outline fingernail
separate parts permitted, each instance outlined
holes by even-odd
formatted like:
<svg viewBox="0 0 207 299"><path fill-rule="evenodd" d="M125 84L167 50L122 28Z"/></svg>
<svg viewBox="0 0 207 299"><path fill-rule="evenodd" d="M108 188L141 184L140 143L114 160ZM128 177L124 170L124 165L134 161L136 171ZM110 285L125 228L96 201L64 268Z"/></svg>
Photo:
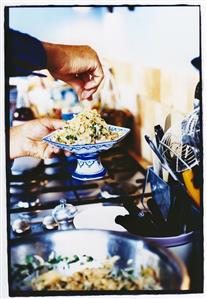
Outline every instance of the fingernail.
<svg viewBox="0 0 207 299"><path fill-rule="evenodd" d="M90 97L91 95L91 91L83 91L81 95L82 99L86 99Z"/></svg>
<svg viewBox="0 0 207 299"><path fill-rule="evenodd" d="M54 153L57 154L61 151L57 148L54 148Z"/></svg>

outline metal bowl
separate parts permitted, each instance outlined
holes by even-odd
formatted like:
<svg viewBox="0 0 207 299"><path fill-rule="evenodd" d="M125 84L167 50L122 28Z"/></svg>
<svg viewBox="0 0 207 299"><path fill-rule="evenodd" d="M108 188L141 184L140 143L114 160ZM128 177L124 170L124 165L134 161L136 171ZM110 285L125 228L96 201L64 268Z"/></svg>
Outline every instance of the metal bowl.
<svg viewBox="0 0 207 299"><path fill-rule="evenodd" d="M80 229L81 230L74 230L51 232L25 238L24 240L20 239L12 241L11 246L11 268L16 263L24 263L25 257L28 255L39 255L44 258L47 258L52 250L63 256L84 255L92 256L100 262L105 260L107 256L112 256L117 255L121 257L115 265L120 269L126 268L128 265L127 263L129 259L133 262L129 267L133 267L138 272L141 266L151 266L156 269L159 269L161 284L163 291L157 291L160 292L184 290L189 290L189 277L186 268L181 260L174 255L168 250L152 242L139 237L134 236L124 232L118 232L112 231ZM10 292L11 295L17 294L11 281ZM57 294L57 291L46 291L51 295ZM22 290L20 285L20 295L25 295L25 290ZM68 291L67 294L73 293L75 291ZM34 290L31 294L35 294ZM136 291L139 293L143 291Z"/></svg>

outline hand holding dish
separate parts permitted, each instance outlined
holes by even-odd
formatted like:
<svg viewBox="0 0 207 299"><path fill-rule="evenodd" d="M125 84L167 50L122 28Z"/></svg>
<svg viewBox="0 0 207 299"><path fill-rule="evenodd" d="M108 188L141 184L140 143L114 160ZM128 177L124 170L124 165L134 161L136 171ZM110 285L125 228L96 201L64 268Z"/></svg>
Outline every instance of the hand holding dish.
<svg viewBox="0 0 207 299"><path fill-rule="evenodd" d="M106 124L105 122L95 110L87 110L75 116L72 120L66 122L64 128L55 131L43 138L43 140L65 151L69 151L75 154L77 158L77 166L72 176L73 178L81 180L95 180L104 177L106 170L101 163L99 153L109 149L122 140L130 131L130 129Z"/></svg>

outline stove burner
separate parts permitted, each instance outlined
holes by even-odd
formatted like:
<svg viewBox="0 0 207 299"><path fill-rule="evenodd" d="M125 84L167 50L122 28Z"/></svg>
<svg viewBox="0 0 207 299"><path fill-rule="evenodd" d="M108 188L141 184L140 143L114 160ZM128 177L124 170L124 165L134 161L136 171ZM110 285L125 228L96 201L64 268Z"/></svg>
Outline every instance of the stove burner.
<svg viewBox="0 0 207 299"><path fill-rule="evenodd" d="M36 193L40 191L43 186L44 188L45 182L46 181L34 180L28 180L26 181L11 181L10 184L10 194L19 194L29 192Z"/></svg>
<svg viewBox="0 0 207 299"><path fill-rule="evenodd" d="M117 197L122 196L136 195L138 192L138 187L135 185L131 183L126 182L116 183L110 183L106 182L102 187L101 190L101 194L102 198L108 199L109 198L113 198Z"/></svg>

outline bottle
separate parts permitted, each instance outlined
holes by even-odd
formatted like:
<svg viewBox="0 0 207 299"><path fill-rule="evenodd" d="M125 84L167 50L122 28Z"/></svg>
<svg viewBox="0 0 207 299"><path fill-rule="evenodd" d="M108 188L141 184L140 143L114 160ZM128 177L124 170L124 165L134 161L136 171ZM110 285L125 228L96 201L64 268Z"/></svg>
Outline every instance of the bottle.
<svg viewBox="0 0 207 299"><path fill-rule="evenodd" d="M32 110L29 106L29 104L27 92L27 86L26 82L22 81L21 80L17 86L17 93L16 108L13 113L13 120L12 125L14 126L22 124L26 121L28 121L36 118Z"/></svg>

